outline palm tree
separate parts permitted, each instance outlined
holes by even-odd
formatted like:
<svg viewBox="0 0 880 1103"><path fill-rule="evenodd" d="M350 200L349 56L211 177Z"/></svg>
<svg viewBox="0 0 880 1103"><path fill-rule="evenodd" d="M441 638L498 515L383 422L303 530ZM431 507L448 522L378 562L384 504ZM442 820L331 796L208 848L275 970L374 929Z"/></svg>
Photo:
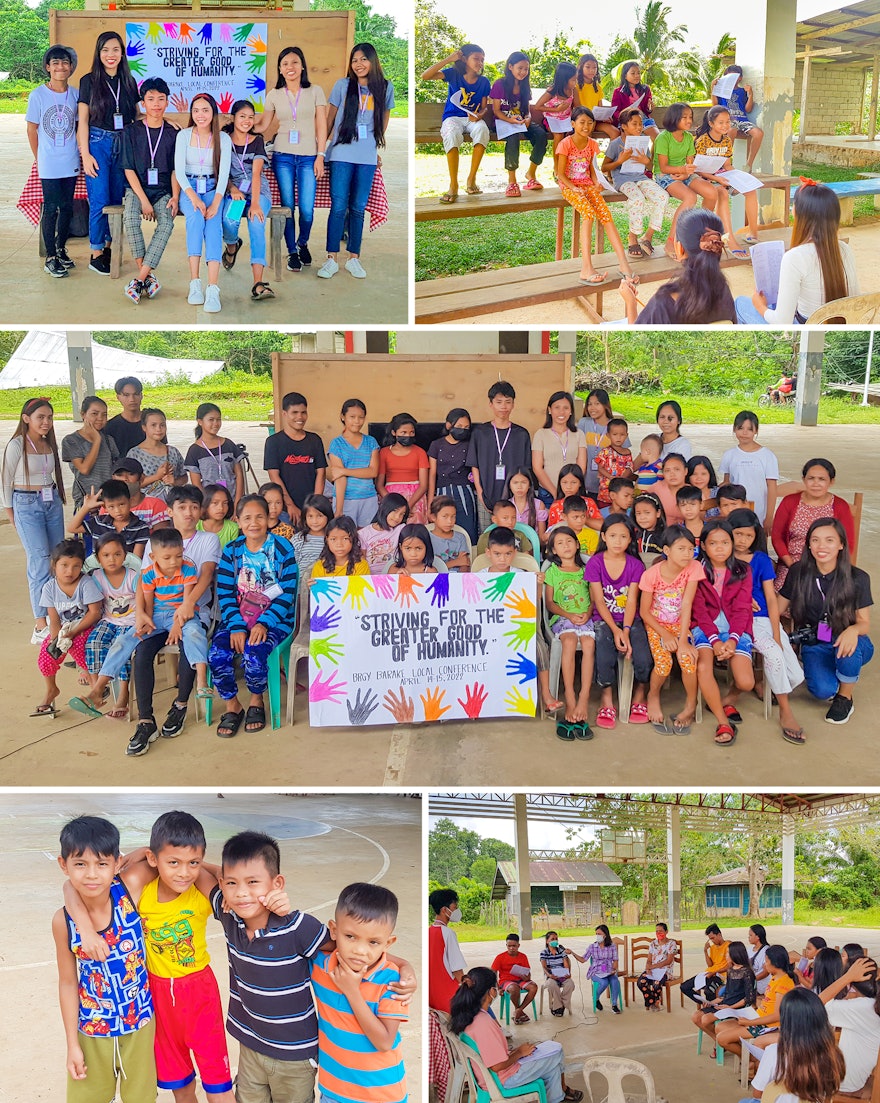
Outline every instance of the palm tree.
<svg viewBox="0 0 880 1103"><path fill-rule="evenodd" d="M643 81L655 89L672 82L676 62L679 52L678 45L684 43L687 30L685 25L670 26L669 21L673 9L663 5L662 0L649 0L644 10L636 8L637 23L630 39L617 38L606 60L605 70L610 78L610 87L614 86L617 66L626 60L637 59L640 64Z"/></svg>

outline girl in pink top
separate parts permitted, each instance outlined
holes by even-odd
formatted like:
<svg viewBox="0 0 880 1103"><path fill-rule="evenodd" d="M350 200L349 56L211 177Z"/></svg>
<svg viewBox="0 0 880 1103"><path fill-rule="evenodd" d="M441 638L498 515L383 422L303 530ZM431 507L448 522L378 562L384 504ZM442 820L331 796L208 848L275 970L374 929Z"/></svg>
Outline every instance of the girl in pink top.
<svg viewBox="0 0 880 1103"><path fill-rule="evenodd" d="M374 522L358 530L358 537L371 574L381 574L391 564L397 549L400 533L405 523L409 507L406 498L401 494L392 492L385 495L380 501Z"/></svg>
<svg viewBox="0 0 880 1103"><path fill-rule="evenodd" d="M502 498L509 498L515 506L517 523L528 526L536 532L542 545L545 539L548 513L546 506L536 497L534 476L529 468L522 467L515 470L509 477L502 494Z"/></svg>

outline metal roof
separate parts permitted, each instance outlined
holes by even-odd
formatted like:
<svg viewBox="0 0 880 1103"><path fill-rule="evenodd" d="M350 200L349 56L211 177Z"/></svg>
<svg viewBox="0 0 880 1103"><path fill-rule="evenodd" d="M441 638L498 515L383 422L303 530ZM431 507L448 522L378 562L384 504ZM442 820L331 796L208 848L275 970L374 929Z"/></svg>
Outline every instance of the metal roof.
<svg viewBox="0 0 880 1103"><path fill-rule="evenodd" d="M811 58L818 62L838 62L846 64L871 63L875 54L880 50L880 0L864 0L797 21L796 29L797 54L802 57L806 46L810 49Z"/></svg>
<svg viewBox="0 0 880 1103"><path fill-rule="evenodd" d="M575 884L583 885L617 887L623 883L606 863L576 860L529 861L529 878L532 886ZM517 863L508 860L499 862L497 872L508 885L518 883Z"/></svg>
<svg viewBox="0 0 880 1103"><path fill-rule="evenodd" d="M741 885L748 885L749 881L748 872L745 867L739 867L712 876L706 879L705 884L712 886ZM768 877L765 882L767 884L777 884L781 883L781 879L777 877Z"/></svg>

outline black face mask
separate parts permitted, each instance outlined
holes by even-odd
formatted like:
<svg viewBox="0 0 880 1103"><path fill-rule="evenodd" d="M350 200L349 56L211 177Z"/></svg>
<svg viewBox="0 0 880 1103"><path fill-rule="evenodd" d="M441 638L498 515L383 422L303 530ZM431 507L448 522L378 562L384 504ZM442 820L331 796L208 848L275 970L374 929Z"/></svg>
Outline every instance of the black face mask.
<svg viewBox="0 0 880 1103"><path fill-rule="evenodd" d="M396 435L395 440L397 444L404 447L414 446L415 440L414 436L404 436Z"/></svg>
<svg viewBox="0 0 880 1103"><path fill-rule="evenodd" d="M461 442L468 441L471 434L470 428L460 428L454 427L450 429L449 433L456 441Z"/></svg>

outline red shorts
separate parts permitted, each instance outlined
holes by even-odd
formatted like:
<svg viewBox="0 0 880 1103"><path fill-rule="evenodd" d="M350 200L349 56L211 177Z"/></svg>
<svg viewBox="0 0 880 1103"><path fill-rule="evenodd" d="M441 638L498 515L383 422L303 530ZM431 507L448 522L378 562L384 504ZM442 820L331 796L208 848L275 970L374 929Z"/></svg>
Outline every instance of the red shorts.
<svg viewBox="0 0 880 1103"><path fill-rule="evenodd" d="M193 1056L198 1067L204 1090L209 1095L232 1090L232 1084L221 1001L216 979L209 966L192 975L171 979L149 974L156 1019L155 1054L158 1087L169 1090L185 1087L195 1079Z"/></svg>

